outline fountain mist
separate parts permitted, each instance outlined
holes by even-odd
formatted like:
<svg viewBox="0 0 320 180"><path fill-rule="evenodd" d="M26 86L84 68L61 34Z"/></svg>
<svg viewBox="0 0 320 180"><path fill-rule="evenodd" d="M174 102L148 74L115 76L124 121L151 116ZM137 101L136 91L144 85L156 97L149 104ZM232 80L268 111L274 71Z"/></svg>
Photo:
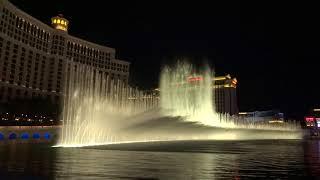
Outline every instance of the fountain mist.
<svg viewBox="0 0 320 180"><path fill-rule="evenodd" d="M274 127L267 125L255 125L251 123L238 123L237 118L226 115L222 116L215 112L214 107L213 80L213 72L208 68L201 71L195 69L192 65L185 63L178 63L175 67L164 67L160 79L160 103L158 97L145 94L137 89L129 87L126 82L119 80L115 80L111 77L93 68L87 66L76 64L71 64L71 68L67 74L65 86L65 94L63 114L63 125L61 135L59 139L58 146L82 146L143 141L183 140L202 139L266 139L280 138L284 139L299 138L301 135L296 125L289 125L282 127Z"/></svg>
<svg viewBox="0 0 320 180"><path fill-rule="evenodd" d="M214 102L213 83L214 76L208 67L202 70L198 70L190 64L183 62L179 62L175 67L170 67L166 66L163 70L161 74L160 83L160 90L161 94L160 103L162 110L163 108L164 114L171 116L182 116L188 121L198 122L199 123L205 125L221 127L234 127L234 122L227 122L225 119L219 118L219 114L215 112Z"/></svg>
<svg viewBox="0 0 320 180"><path fill-rule="evenodd" d="M115 80L111 77L90 67L77 64L72 64L71 67L74 68L67 72L65 87L65 95L63 113L63 125L60 139L58 144L63 145L72 145L95 144L122 141L126 138L124 133L120 135L118 132L126 125L127 126L135 121L128 121L128 117L138 114L158 105L158 99L150 95L147 95L137 89L129 87L126 83L120 80Z"/></svg>

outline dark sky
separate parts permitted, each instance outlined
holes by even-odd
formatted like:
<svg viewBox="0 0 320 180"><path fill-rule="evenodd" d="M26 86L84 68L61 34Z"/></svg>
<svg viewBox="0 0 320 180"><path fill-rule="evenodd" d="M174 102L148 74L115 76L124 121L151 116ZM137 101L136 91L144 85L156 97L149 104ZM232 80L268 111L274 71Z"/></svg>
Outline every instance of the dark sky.
<svg viewBox="0 0 320 180"><path fill-rule="evenodd" d="M238 94L240 111L261 110L275 108L283 111L290 117L302 117L307 110L320 105L319 67L320 53L320 14L315 5L307 5L305 9L301 4L276 4L272 5L262 4L217 4L201 3L197 1L188 2L172 3L150 1L146 2L142 1L100 1L92 0L82 4L77 1L48 0L44 1L34 0L11 0L14 4L28 13L46 23L50 24L50 17L62 13L71 21L69 34L94 42L116 48L118 58L132 62L131 80L143 88L157 87L159 73L162 65L173 60L178 57L187 57L197 64L201 64L202 60L207 60L219 76L228 73L238 78Z"/></svg>

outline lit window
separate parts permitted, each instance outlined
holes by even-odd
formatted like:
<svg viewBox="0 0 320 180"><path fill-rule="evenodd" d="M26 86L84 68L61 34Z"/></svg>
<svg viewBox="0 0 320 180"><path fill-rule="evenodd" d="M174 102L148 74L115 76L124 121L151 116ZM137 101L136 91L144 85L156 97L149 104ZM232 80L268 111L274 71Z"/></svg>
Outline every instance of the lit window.
<svg viewBox="0 0 320 180"><path fill-rule="evenodd" d="M59 20L58 18L57 23L60 24L60 19Z"/></svg>
<svg viewBox="0 0 320 180"><path fill-rule="evenodd" d="M56 23L58 21L55 19L54 18L53 23Z"/></svg>
<svg viewBox="0 0 320 180"><path fill-rule="evenodd" d="M65 23L64 20L61 20L61 24L64 24Z"/></svg>

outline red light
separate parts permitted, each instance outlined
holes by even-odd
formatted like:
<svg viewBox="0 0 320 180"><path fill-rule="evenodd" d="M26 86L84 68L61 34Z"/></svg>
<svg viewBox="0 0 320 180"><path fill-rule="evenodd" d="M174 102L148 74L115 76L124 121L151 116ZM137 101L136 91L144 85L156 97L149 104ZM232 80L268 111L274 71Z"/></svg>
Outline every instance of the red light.
<svg viewBox="0 0 320 180"><path fill-rule="evenodd" d="M305 121L308 122L314 122L315 118L316 117L305 117Z"/></svg>
<svg viewBox="0 0 320 180"><path fill-rule="evenodd" d="M201 81L204 79L200 76L198 77L188 77L188 82Z"/></svg>

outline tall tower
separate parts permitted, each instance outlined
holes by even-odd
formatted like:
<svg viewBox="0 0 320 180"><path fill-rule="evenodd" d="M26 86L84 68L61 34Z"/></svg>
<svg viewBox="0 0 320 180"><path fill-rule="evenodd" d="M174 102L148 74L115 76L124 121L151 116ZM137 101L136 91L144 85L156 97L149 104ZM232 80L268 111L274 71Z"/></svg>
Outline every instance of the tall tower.
<svg viewBox="0 0 320 180"><path fill-rule="evenodd" d="M233 78L228 74L224 76L219 76L214 78L214 94L216 109L217 112L222 113L228 113L231 115L237 114L238 112L237 99L236 92L237 84L238 82L236 78Z"/></svg>
<svg viewBox="0 0 320 180"><path fill-rule="evenodd" d="M64 18L62 14L58 14L60 15L51 18L51 24L53 28L60 30L65 31L67 32L68 30L69 21L68 20Z"/></svg>

